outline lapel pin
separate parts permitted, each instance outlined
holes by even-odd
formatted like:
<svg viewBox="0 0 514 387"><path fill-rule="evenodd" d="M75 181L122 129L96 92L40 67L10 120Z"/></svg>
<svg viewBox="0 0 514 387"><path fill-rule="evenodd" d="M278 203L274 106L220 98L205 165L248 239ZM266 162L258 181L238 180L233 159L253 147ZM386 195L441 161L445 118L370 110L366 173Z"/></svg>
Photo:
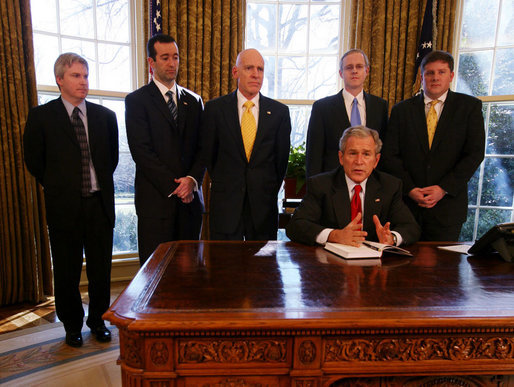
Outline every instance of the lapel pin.
<svg viewBox="0 0 514 387"><path fill-rule="evenodd" d="M271 115L271 111L269 111L265 112L269 115Z"/></svg>
<svg viewBox="0 0 514 387"><path fill-rule="evenodd" d="M184 101L183 104L184 105L186 105L187 107L188 103Z"/></svg>
<svg viewBox="0 0 514 387"><path fill-rule="evenodd" d="M376 202L380 202L380 198L376 198L375 201Z"/></svg>

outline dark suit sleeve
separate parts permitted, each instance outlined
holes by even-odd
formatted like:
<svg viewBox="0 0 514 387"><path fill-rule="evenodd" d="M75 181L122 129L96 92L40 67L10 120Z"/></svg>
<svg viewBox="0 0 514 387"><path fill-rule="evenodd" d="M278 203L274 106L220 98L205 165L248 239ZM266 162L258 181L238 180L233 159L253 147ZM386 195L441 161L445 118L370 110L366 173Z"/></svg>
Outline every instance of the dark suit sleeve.
<svg viewBox="0 0 514 387"><path fill-rule="evenodd" d="M384 221L380 220L383 226L388 220L391 225L391 230L397 232L402 236L403 244L411 244L418 241L421 233L421 229L411 212L403 200L402 187L401 181L398 181L398 188L394 191L390 207Z"/></svg>
<svg viewBox="0 0 514 387"><path fill-rule="evenodd" d="M398 106L398 105L392 109L383 150L383 156L379 168L401 179L403 183L403 189L405 194L406 194L416 187L416 186L409 173L404 166L402 159L400 145L400 130L402 123L402 115Z"/></svg>
<svg viewBox="0 0 514 387"><path fill-rule="evenodd" d="M484 120L482 114L482 102L475 98L469 113L465 118L467 121L467 129L465 143L460 155L460 159L450 171L446 175L442 177L438 185L451 195L456 196L463 187L465 187L484 158L485 139Z"/></svg>
<svg viewBox="0 0 514 387"><path fill-rule="evenodd" d="M205 167L203 159L201 154L199 150L201 138L199 138L196 143L196 147L193 162L187 174L192 177L196 180L199 187L201 186L204 177L205 171ZM195 115L200 118L198 125L201 125L201 118L203 115L203 108L204 110L203 100L199 97L197 101L195 101ZM197 131L200 136L200 129L197 125Z"/></svg>
<svg viewBox="0 0 514 387"><path fill-rule="evenodd" d="M110 148L112 164L112 172L114 173L119 161L119 139L118 126L116 116L114 112L110 111L108 113L108 124L109 134Z"/></svg>
<svg viewBox="0 0 514 387"><path fill-rule="evenodd" d="M203 165L205 165L207 169L211 173L217 156L218 146L218 138L216 124L216 111L215 102L207 102L202 116L200 136L201 136L200 143L200 154L202 159Z"/></svg>
<svg viewBox="0 0 514 387"><path fill-rule="evenodd" d="M306 146L306 176L309 177L323 172L322 167L324 156L325 133L323 123L323 115L320 103L319 102L315 102L312 107L311 113L308 126Z"/></svg>
<svg viewBox="0 0 514 387"><path fill-rule="evenodd" d="M285 106L283 115L282 120L279 127L277 131L275 144L276 166L277 184L279 188L280 188L286 173L288 161L290 150L290 143L291 123L290 119L289 108Z"/></svg>
<svg viewBox="0 0 514 387"><path fill-rule="evenodd" d="M309 245L316 245L316 238L321 231L327 227L321 225L322 217L322 205L324 198L323 192L319 189L320 185L315 182L311 177L307 181L307 193L299 206L295 211L291 219L286 227L286 235L293 241Z"/></svg>
<svg viewBox="0 0 514 387"><path fill-rule="evenodd" d="M177 186L173 179L180 177L173 173L160 159L153 149L149 126L149 120L144 106L136 95L130 94L125 98L126 116L126 122L127 138L131 153L138 170L145 175L145 176L164 197L168 196Z"/></svg>
<svg viewBox="0 0 514 387"><path fill-rule="evenodd" d="M39 124L37 109L31 109L28 115L24 131L23 139L24 141L24 156L26 165L29 172L35 177L37 181L43 185L43 179L46 163L45 141L43 129Z"/></svg>

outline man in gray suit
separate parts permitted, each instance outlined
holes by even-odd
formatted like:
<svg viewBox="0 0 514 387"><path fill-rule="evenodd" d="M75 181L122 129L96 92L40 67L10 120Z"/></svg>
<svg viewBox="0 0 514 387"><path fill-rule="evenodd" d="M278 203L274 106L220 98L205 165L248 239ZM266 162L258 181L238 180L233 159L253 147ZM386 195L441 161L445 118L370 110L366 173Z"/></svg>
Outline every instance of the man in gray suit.
<svg viewBox="0 0 514 387"><path fill-rule="evenodd" d="M291 126L288 106L260 94L264 73L264 59L256 49L246 49L239 54L232 72L238 83L238 90L206 103L202 129L202 151L209 174L212 180L210 206L210 231L212 239L227 240L273 240L277 238L278 220L277 195L283 181L287 166L289 152Z"/></svg>
<svg viewBox="0 0 514 387"><path fill-rule="evenodd" d="M339 143L339 167L332 171L309 178L307 184L307 193L286 228L287 236L294 241L310 245L333 242L357 246L365 239L391 245L410 244L418 241L420 229L411 213L402 200L402 184L399 179L375 169L378 163L382 144L377 131L361 126L357 126L346 129Z"/></svg>
<svg viewBox="0 0 514 387"><path fill-rule="evenodd" d="M344 81L344 89L334 95L326 97L317 101L313 104L307 133L306 160L306 173L307 177L332 170L338 166L338 142L344 130L350 126L361 125L377 130L381 137L386 128L388 115L388 103L381 98L367 93L363 91L364 83L369 72L369 61L365 53L359 49L352 49L345 53L340 60L339 74Z"/></svg>

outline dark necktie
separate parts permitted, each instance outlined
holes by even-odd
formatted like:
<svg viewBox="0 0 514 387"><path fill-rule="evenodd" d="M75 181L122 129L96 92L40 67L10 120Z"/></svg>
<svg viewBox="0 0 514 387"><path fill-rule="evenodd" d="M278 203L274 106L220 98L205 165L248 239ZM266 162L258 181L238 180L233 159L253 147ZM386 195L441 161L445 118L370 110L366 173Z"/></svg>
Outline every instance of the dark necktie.
<svg viewBox="0 0 514 387"><path fill-rule="evenodd" d="M78 107L75 107L72 113L71 119L74 130L80 147L81 155L81 168L82 172L81 191L83 197L91 196L91 185L90 162L90 155L88 143L85 128L82 120L79 114L80 111Z"/></svg>
<svg viewBox="0 0 514 387"><path fill-rule="evenodd" d="M165 94L169 97L168 100L167 104L169 109L171 113L175 123L177 122L178 113L177 108L177 106L174 101L173 96L173 92L171 91L169 91Z"/></svg>
<svg viewBox="0 0 514 387"><path fill-rule="evenodd" d="M360 196L361 188L363 188L359 185L354 186L354 194L351 201L351 220L352 220L356 217L359 212L362 214L362 208ZM362 218L361 220L360 224L362 222Z"/></svg>
<svg viewBox="0 0 514 387"><path fill-rule="evenodd" d="M351 126L356 126L361 125L361 119L359 110L358 106L358 102L357 98L354 98L352 106L351 115Z"/></svg>

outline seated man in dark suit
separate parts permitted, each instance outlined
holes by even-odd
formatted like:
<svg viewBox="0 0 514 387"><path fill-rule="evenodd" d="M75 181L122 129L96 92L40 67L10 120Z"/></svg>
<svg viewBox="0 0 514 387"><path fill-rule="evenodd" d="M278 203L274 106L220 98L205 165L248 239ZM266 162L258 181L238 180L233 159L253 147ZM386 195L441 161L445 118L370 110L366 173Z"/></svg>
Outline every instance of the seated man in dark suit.
<svg viewBox="0 0 514 387"><path fill-rule="evenodd" d="M401 180L375 169L378 163L382 144L377 131L363 126L355 126L345 130L339 144L339 161L341 166L330 172L317 175L308 179L306 196L295 212L286 229L287 236L294 241L311 245L333 242L357 246L365 239L391 245L410 244L419 240L420 228L408 208L402 200L402 185Z"/></svg>

